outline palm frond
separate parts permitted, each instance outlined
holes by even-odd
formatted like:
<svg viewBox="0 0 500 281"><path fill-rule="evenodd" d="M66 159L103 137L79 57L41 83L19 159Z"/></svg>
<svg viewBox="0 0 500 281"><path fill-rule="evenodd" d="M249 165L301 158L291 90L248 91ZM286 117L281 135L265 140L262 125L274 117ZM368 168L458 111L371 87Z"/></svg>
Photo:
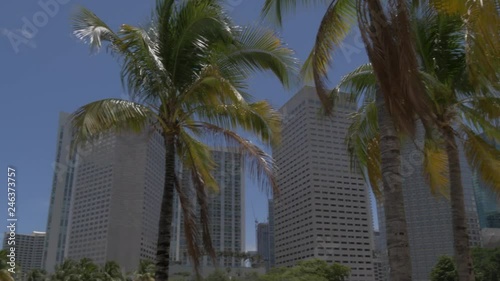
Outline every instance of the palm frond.
<svg viewBox="0 0 500 281"><path fill-rule="evenodd" d="M462 19L456 15L441 14L431 7L425 5L414 15L413 22L413 30L416 34L415 39L417 52L423 71L435 77L444 84L450 85L462 82L465 71L465 44L464 46L465 31Z"/></svg>
<svg viewBox="0 0 500 281"><path fill-rule="evenodd" d="M283 20L283 14L293 12L297 9L298 4L303 6L318 5L327 3L332 0L266 0L262 12L263 17L267 18L273 21L281 27Z"/></svg>
<svg viewBox="0 0 500 281"><path fill-rule="evenodd" d="M373 100L372 102L366 103L352 116L352 122L348 129L348 132L345 139L348 148L348 152L350 156L351 169L358 169L364 177L366 182L370 183L373 191L377 198L382 194L379 185L382 179L381 168L381 159L379 143L379 138L377 118L378 114L376 104Z"/></svg>
<svg viewBox="0 0 500 281"><path fill-rule="evenodd" d="M457 15L462 18L466 31L465 41L468 73L471 84L475 87L479 87L486 82L491 84L498 88L500 77L497 70L500 64L500 32L498 28L500 25L500 6L498 0L484 0L464 1L456 0L450 1L446 0L432 0L431 5L437 9L440 13L450 15Z"/></svg>
<svg viewBox="0 0 500 281"><path fill-rule="evenodd" d="M170 29L166 28L169 24L174 14L173 12L175 8L175 0L156 0L155 10L153 15L153 19L158 22L157 23L159 30L160 36L167 36L170 34L166 33L161 33L169 30Z"/></svg>
<svg viewBox="0 0 500 281"><path fill-rule="evenodd" d="M218 64L230 67L231 70L239 70L244 78L256 72L269 70L278 78L283 85L290 86L292 82L296 81L298 69L298 62L294 55L293 50L287 48L281 39L271 30L263 27L255 26L247 26L236 32L236 37L235 46L226 51L226 55L220 58Z"/></svg>
<svg viewBox="0 0 500 281"><path fill-rule="evenodd" d="M500 118L500 98L498 97L493 97L489 96L491 97L474 97L471 102L471 107L483 113L485 117L491 120L498 119Z"/></svg>
<svg viewBox="0 0 500 281"><path fill-rule="evenodd" d="M252 176L253 174L259 183L259 187L266 191L271 191L275 196L279 196L279 189L276 178L276 170L277 168L272 157L256 145L252 143L248 140L240 136L233 131L222 128L210 123L203 122L199 122L195 125L200 129L205 130L207 136L211 136L223 147L228 147L233 148L242 155L246 167Z"/></svg>
<svg viewBox="0 0 500 281"><path fill-rule="evenodd" d="M500 151L493 145L489 143L479 135L474 132L465 126L461 125L461 130L464 134L466 138L464 146L465 154L470 166L475 170L483 181L493 190L498 193L500 193L500 172Z"/></svg>
<svg viewBox="0 0 500 281"><path fill-rule="evenodd" d="M73 17L73 34L79 39L85 42L90 45L91 52L96 52L101 48L103 40L113 44L119 45L120 41L118 35L113 32L103 21L92 12L84 7L80 7L78 11Z"/></svg>
<svg viewBox="0 0 500 281"><path fill-rule="evenodd" d="M156 30L152 27L145 29L128 25L122 25L119 33L121 40L120 49L124 55L122 56L123 60L121 74L122 80L122 84L129 92L132 99L141 102L150 102L156 105L161 100L161 96L171 85L170 79L166 72L159 54L159 48L156 36Z"/></svg>
<svg viewBox="0 0 500 281"><path fill-rule="evenodd" d="M164 60L163 64L171 75L171 79L174 85L181 91L186 87L190 85L194 75L199 72L207 62L208 56L211 46L219 42L232 41L231 24L218 4L213 1L185 1L177 5L175 21L170 24L167 28L171 29L170 37L161 37L160 48L159 52Z"/></svg>
<svg viewBox="0 0 500 281"><path fill-rule="evenodd" d="M366 64L357 68L348 74L342 77L339 83L336 88L337 88L339 92L342 92L348 95L350 100L354 101L359 102L362 97L366 102L375 100L375 95L377 88L377 84L376 77L370 64Z"/></svg>
<svg viewBox="0 0 500 281"><path fill-rule="evenodd" d="M213 246L211 237L210 232L210 221L208 200L207 191L204 184L203 180L197 170L193 168L192 173L192 177L194 184L198 206L200 207L200 214L199 218L202 230L202 240L205 252L208 253L211 258L213 263L216 264L216 255L215 250Z"/></svg>
<svg viewBox="0 0 500 281"><path fill-rule="evenodd" d="M75 135L74 140L76 145L80 145L93 140L108 132L112 132L133 131L138 133L145 129L149 121L153 122L157 120L156 115L151 109L142 105L129 101L117 99L105 99L90 103L81 107L72 114L70 118L73 127L75 131Z"/></svg>
<svg viewBox="0 0 500 281"><path fill-rule="evenodd" d="M464 105L459 106L459 107L463 120L458 120L458 123L464 126L469 128L474 131L484 134L489 139L500 142L500 128L494 122L499 120L498 118L494 119L487 118L487 113L483 112L480 108L471 108Z"/></svg>
<svg viewBox="0 0 500 281"><path fill-rule="evenodd" d="M215 106L220 104L244 102L249 97L245 92L241 92L238 88L234 86L231 80L227 79L216 65L207 65L197 76L193 83L186 88L183 92L179 94L179 102L189 106L189 108L184 108L178 109L189 111L193 105L195 109L198 105ZM186 116L190 116L190 114L186 114Z"/></svg>
<svg viewBox="0 0 500 281"><path fill-rule="evenodd" d="M214 191L218 191L218 185L213 175L213 171L216 166L211 154L210 149L207 145L191 136L186 131L181 131L177 143L177 148L180 160L181 160L185 169L190 171L194 170L197 174L197 180L202 183L204 187L208 188Z"/></svg>
<svg viewBox="0 0 500 281"><path fill-rule="evenodd" d="M330 4L320 24L313 49L311 55L311 61L314 79L317 93L323 105L326 114L331 114L333 110L333 104L328 97L327 90L327 75L332 59L333 50L340 45L347 35L356 21L356 8L355 1L349 0L333 0Z"/></svg>
<svg viewBox="0 0 500 281"><path fill-rule="evenodd" d="M220 104L216 106L201 106L196 109L196 113L201 119L227 129L233 130L242 129L258 137L263 143L274 146L279 145L281 137L281 116L279 112L274 110L266 100L248 104L243 102L236 104Z"/></svg>
<svg viewBox="0 0 500 281"><path fill-rule="evenodd" d="M438 144L430 139L426 138L424 143L423 154L424 158L423 167L424 176L428 183L432 194L435 195L439 194L449 199L449 180L448 159L446 151L443 147Z"/></svg>
<svg viewBox="0 0 500 281"><path fill-rule="evenodd" d="M0 272L0 280L5 281L14 281L14 278L11 276L10 272L6 269L1 269Z"/></svg>
<svg viewBox="0 0 500 281"><path fill-rule="evenodd" d="M178 178L174 175L175 187L180 201L180 205L182 209L183 222L185 238L187 246L187 252L193 263L193 267L197 276L200 276L200 262L201 250L198 244L199 242L199 233L198 222L196 218L195 209L190 199L190 194L185 192L185 188L182 187Z"/></svg>
<svg viewBox="0 0 500 281"><path fill-rule="evenodd" d="M380 148L379 141L380 143L379 135L367 141L366 146L366 157L367 155L366 168L367 176L373 192L376 198L379 199L382 197L381 187L379 186L382 181L381 162Z"/></svg>

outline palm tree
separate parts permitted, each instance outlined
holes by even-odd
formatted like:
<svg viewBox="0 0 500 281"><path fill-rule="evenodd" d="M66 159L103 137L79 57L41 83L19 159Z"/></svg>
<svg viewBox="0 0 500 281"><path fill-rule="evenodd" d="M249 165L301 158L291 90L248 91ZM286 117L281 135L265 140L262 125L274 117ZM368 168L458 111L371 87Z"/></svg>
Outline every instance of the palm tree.
<svg viewBox="0 0 500 281"><path fill-rule="evenodd" d="M500 118L500 98L491 91L496 86L488 82L488 77L482 78L475 73L474 77L483 82L482 87L475 87L467 66L467 50L463 40L466 31L460 16L440 14L427 6L415 11L414 26L415 37L418 48L418 57L421 64L421 76L424 82L426 93L433 102L432 110L436 116L436 124L423 123L426 132L424 146L424 170L432 190L441 192L450 197L451 203L455 253L455 259L460 272L460 280L474 280L467 230L467 225L459 155L459 146L463 146L470 166L477 171L484 181L500 192L500 176L496 172L500 167L500 152L483 138L482 133L490 140L500 140L500 129L493 123ZM377 115L377 108L373 102L364 105L357 116L348 139L351 152L367 170L370 181L375 188L380 177L380 156L377 124L371 120ZM373 70L370 65L365 65L344 77L340 84L340 90L351 92L359 99L360 93L369 98L377 90Z"/></svg>
<svg viewBox="0 0 500 281"><path fill-rule="evenodd" d="M53 281L80 281L77 262L76 262L72 260L66 260L61 264L57 266L56 265L55 272L51 275L50 280Z"/></svg>
<svg viewBox="0 0 500 281"><path fill-rule="evenodd" d="M29 271L27 275L27 281L44 281L48 279L47 271L38 269L34 269L30 271Z"/></svg>
<svg viewBox="0 0 500 281"><path fill-rule="evenodd" d="M483 0L479 1L471 0L466 1L452 0L433 0L429 3L434 7L442 14L459 16L461 18L465 28L466 67L470 83L477 86L485 82L496 84L495 89L499 91L498 82L499 78L498 73L498 65L500 62L500 32L498 28L500 25L500 2L497 0Z"/></svg>
<svg viewBox="0 0 500 281"><path fill-rule="evenodd" d="M105 281L120 281L124 280L124 276L123 275L119 264L113 261L107 261L101 269L102 280Z"/></svg>
<svg viewBox="0 0 500 281"><path fill-rule="evenodd" d="M155 265L152 261L146 260L141 260L138 267L137 271L133 273L132 277L132 281L155 281Z"/></svg>
<svg viewBox="0 0 500 281"><path fill-rule="evenodd" d="M283 84L288 85L296 63L292 51L284 46L274 33L262 28L250 27L242 28L235 25L223 12L219 0L190 0L186 1L158 0L150 23L144 28L124 24L116 34L101 19L83 7L74 19L74 32L77 37L89 43L92 50L98 50L104 41L109 43L109 50L122 60L122 80L130 95L130 100L106 99L90 103L78 109L73 115L72 123L76 131L75 143L84 144L97 138L107 132L142 132L152 126L161 132L165 146L165 177L159 225L156 267L156 280L161 281L167 280L170 257L170 243L174 190L178 192L182 207L188 252L197 270L201 251L197 242L201 240L211 257L215 258L209 233L206 188L217 189L217 183L211 174L214 164L209 147L202 141L207 139L219 145L230 145L242 153L258 180L277 191L272 158L256 145L237 134L235 130L242 129L255 135L265 144L270 144L278 141L280 117L266 101L250 102L251 96L244 91L247 86L244 79L256 71L271 70ZM181 163L192 175L197 202L200 207L201 237L193 207L184 189L180 187L176 174L176 163Z"/></svg>
<svg viewBox="0 0 500 281"><path fill-rule="evenodd" d="M454 240L455 260L457 264L459 281L474 280L472 260L467 231L467 224L459 154L459 147L463 145L469 165L477 171L485 183L500 191L500 177L497 172L500 167L500 152L478 134L484 132L489 139L500 140L500 129L493 124L494 120L499 118L500 98L491 91L500 85L498 78L490 83L490 77L500 77L499 63L493 71L483 76L477 65L472 68L468 67L467 58L470 57L468 48L475 49L480 42L462 44L468 29L463 29L463 19L453 15L443 15L430 11L424 20L426 24L430 17L436 24L435 28L439 32L429 32L428 26L421 22L417 26L417 34L420 58L423 66L423 75L427 91L433 102L433 110L437 117L436 127L444 143L448 163L450 194Z"/></svg>
<svg viewBox="0 0 500 281"><path fill-rule="evenodd" d="M327 114L332 112L335 102L335 93L331 94L326 90L327 74L332 61L332 51L340 45L351 30L353 25L357 22L369 58L373 66L378 87L377 100L381 110L379 116L380 144L384 205L386 220L387 243L391 280L411 280L411 264L402 189L399 133L413 134L415 129L414 116L418 115L425 120L432 120L433 116L429 114L428 102L421 94L423 87L418 75L418 64L412 40L408 7L409 1L399 0L384 1L385 8L380 0L332 0L326 1L266 0L263 10L264 15L274 13L279 25L282 20L282 12L295 9L298 3L317 4L329 3L327 10L320 24L313 49L303 68L303 73L307 79L313 79L320 99Z"/></svg>
<svg viewBox="0 0 500 281"><path fill-rule="evenodd" d="M7 270L11 267L7 264L8 260L8 256L7 258L8 253L7 250L0 250L0 281L12 281L14 280L9 271Z"/></svg>
<svg viewBox="0 0 500 281"><path fill-rule="evenodd" d="M83 258L77 263L76 267L79 280L96 280L100 279L101 275L100 269L99 266L94 263L91 259L87 258Z"/></svg>

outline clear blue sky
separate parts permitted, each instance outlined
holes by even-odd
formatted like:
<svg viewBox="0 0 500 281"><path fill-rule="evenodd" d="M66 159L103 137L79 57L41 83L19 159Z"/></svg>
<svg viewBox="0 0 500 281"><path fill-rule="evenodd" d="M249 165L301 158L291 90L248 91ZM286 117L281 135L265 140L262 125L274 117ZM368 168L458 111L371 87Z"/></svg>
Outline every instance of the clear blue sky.
<svg viewBox="0 0 500 281"><path fill-rule="evenodd" d="M40 0L44 3L58 1L57 8L47 13L38 1L2 1L0 9L0 86L1 104L0 119L2 131L0 141L0 182L6 187L6 165L14 165L18 171L17 207L18 211L18 233L28 233L35 230L45 231L53 175L58 117L60 111L72 112L79 106L98 99L123 96L123 90L120 83L119 67L115 60L104 52L90 56L87 46L72 37L70 19L77 6L84 5L106 21L112 28L117 29L122 23L135 24L145 23L155 2L151 0L134 1L130 0L87 1L75 0ZM325 6L312 9L304 9L288 17L279 33L302 61L306 58L313 44L318 25L325 10ZM335 54L336 59L330 77L333 84L344 74L367 61L359 36L355 33L347 41L347 45ZM255 248L254 212L258 221L267 220L267 196L259 191L254 183L248 182L246 195L247 249ZM278 108L291 97L294 91L287 92L266 72L251 79L251 93L258 98L269 100ZM264 0L228 0L230 13L238 24L256 23ZM19 41L26 20L35 25L36 30L29 30L32 38ZM7 214L6 188L1 195L0 217L5 218ZM12 43L13 38L19 40Z"/></svg>

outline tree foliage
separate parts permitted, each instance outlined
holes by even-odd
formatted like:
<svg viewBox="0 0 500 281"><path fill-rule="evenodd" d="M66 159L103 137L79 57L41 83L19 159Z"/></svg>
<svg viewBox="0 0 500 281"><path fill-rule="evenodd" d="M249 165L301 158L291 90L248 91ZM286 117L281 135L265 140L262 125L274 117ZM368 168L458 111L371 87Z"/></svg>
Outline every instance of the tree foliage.
<svg viewBox="0 0 500 281"><path fill-rule="evenodd" d="M475 281L500 281L500 248L492 249L476 248L472 250L472 255L474 266ZM431 281L454 281L458 279L456 267L452 258L448 256L441 256L431 273Z"/></svg>
<svg viewBox="0 0 500 281"><path fill-rule="evenodd" d="M7 270L11 267L7 264L9 260L7 256L8 254L7 250L0 250L0 281L12 281L14 280L9 271Z"/></svg>
<svg viewBox="0 0 500 281"><path fill-rule="evenodd" d="M458 277L456 269L454 262L452 258L448 256L441 256L438 261L436 265L432 270L431 275L431 281L454 281L458 280Z"/></svg>
<svg viewBox="0 0 500 281"><path fill-rule="evenodd" d="M475 248L472 252L473 259L474 263L474 269L476 277L476 281L500 281L500 248L493 249Z"/></svg>
<svg viewBox="0 0 500 281"><path fill-rule="evenodd" d="M297 265L291 268L277 268L273 269L267 274L260 278L264 281L338 281L345 281L349 277L350 271L348 267L335 263L330 265L325 261L318 259L300 261Z"/></svg>

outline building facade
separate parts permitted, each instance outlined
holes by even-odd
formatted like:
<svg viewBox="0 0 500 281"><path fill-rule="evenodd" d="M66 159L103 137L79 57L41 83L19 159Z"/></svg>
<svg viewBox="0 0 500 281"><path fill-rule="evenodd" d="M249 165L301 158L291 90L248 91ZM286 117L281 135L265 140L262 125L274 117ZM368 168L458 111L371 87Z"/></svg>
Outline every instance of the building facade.
<svg viewBox="0 0 500 281"><path fill-rule="evenodd" d="M423 174L423 158L421 153L422 149L423 131L418 128L415 142L411 141L403 142L401 153L403 184L403 192L408 232L411 259L412 263L412 279L416 281L430 280L430 272L437 262L439 257L443 255L452 256L454 252L451 207L449 199L449 191L445 190L433 194ZM473 189L472 172L467 163L462 149L460 149L460 156L462 172L462 180L464 191L464 200L468 225L467 224L471 248L481 246L481 238ZM383 202L378 202L379 226L381 239L385 242L385 220L383 206ZM387 264L387 255L383 259ZM382 252L386 253L386 247Z"/></svg>
<svg viewBox="0 0 500 281"><path fill-rule="evenodd" d="M350 168L350 160L345 142L346 132L351 123L349 116L356 110L356 104L339 101L333 117L322 117L320 113L321 105L314 88L304 87L280 109L284 116L282 136L282 145L273 149L273 154L279 168L278 181L281 191L279 197L274 199L274 223L276 266L292 266L301 260L319 258L331 263L336 262L351 268L350 281L374 281L372 221L369 195L362 174Z"/></svg>
<svg viewBox="0 0 500 281"><path fill-rule="evenodd" d="M244 214L245 206L245 187L243 173L244 169L242 155L238 152L227 149L213 149L212 153L216 166L213 174L219 186L218 192L208 192L209 202L209 214L210 232L213 246L216 252L227 254L219 257L217 266L224 268L239 268L243 265L242 260L233 254L245 252L245 218ZM177 194L174 203L174 212L172 236L171 249L171 256L175 264L189 267L192 263L187 253L187 247L184 235L184 228L182 211ZM182 185L187 187L193 184L189 175L185 170L180 176ZM201 266L208 268L214 266L210 258L204 256L201 261ZM192 204L197 205L194 199Z"/></svg>
<svg viewBox="0 0 500 281"><path fill-rule="evenodd" d="M3 241L3 249L9 249L13 246L15 248L16 262L16 267L20 267L23 273L27 273L34 269L42 269L42 260L44 249L44 244L46 236L44 232L39 232L35 231L31 234L15 234L15 245L11 242L9 245L9 232L5 233Z"/></svg>
<svg viewBox="0 0 500 281"><path fill-rule="evenodd" d="M387 281L389 276L388 275L388 265L387 258L384 252L386 248L385 241L381 236L380 231L374 231L373 235L374 237L374 278L375 281Z"/></svg>
<svg viewBox="0 0 500 281"><path fill-rule="evenodd" d="M47 225L42 264L43 269L50 273L54 271L55 266L63 262L66 252L68 228L70 208L70 204L72 193L72 183L74 178L76 155L70 156L70 152L71 144L73 139L71 127L69 123L69 114L61 112L59 115L58 129L55 161L53 166L54 170Z"/></svg>
<svg viewBox="0 0 500 281"><path fill-rule="evenodd" d="M500 228L500 197L489 187L482 181L477 173L474 173L473 183L474 185L474 191L476 202L478 216L481 229L488 228ZM489 142L493 145L498 149L500 149L500 144L496 144L493 142Z"/></svg>
<svg viewBox="0 0 500 281"><path fill-rule="evenodd" d="M156 248L159 218L164 179L165 156L163 137L156 131L151 129L140 134L132 133L109 134L101 138L92 144L79 149L83 156L79 158L76 167L68 232L67 258L78 260L82 258L89 258L99 264L103 264L107 261L116 261L125 271L132 271L136 269L141 259L155 260L156 254Z"/></svg>
<svg viewBox="0 0 500 281"><path fill-rule="evenodd" d="M70 149L73 139L72 130L68 113L60 113L55 167L43 257L43 268L49 272L53 272L56 266L68 258L73 259L89 258L98 263L102 264L107 261L116 261L126 270L136 270L140 259L155 259L158 223L164 177L164 150L163 139L159 133L151 129L139 134L133 133L109 134L79 149L70 157Z"/></svg>
<svg viewBox="0 0 500 281"><path fill-rule="evenodd" d="M273 201L271 198L268 202L268 213L269 235L269 261L268 265L266 269L268 270L274 267L275 267L276 260L275 255L275 234L274 227L275 223L274 216L274 206Z"/></svg>
<svg viewBox="0 0 500 281"><path fill-rule="evenodd" d="M259 223L257 224L256 235L257 249L257 253L261 259L262 263L264 264L266 268L269 268L270 254L270 247L269 224L267 223Z"/></svg>

